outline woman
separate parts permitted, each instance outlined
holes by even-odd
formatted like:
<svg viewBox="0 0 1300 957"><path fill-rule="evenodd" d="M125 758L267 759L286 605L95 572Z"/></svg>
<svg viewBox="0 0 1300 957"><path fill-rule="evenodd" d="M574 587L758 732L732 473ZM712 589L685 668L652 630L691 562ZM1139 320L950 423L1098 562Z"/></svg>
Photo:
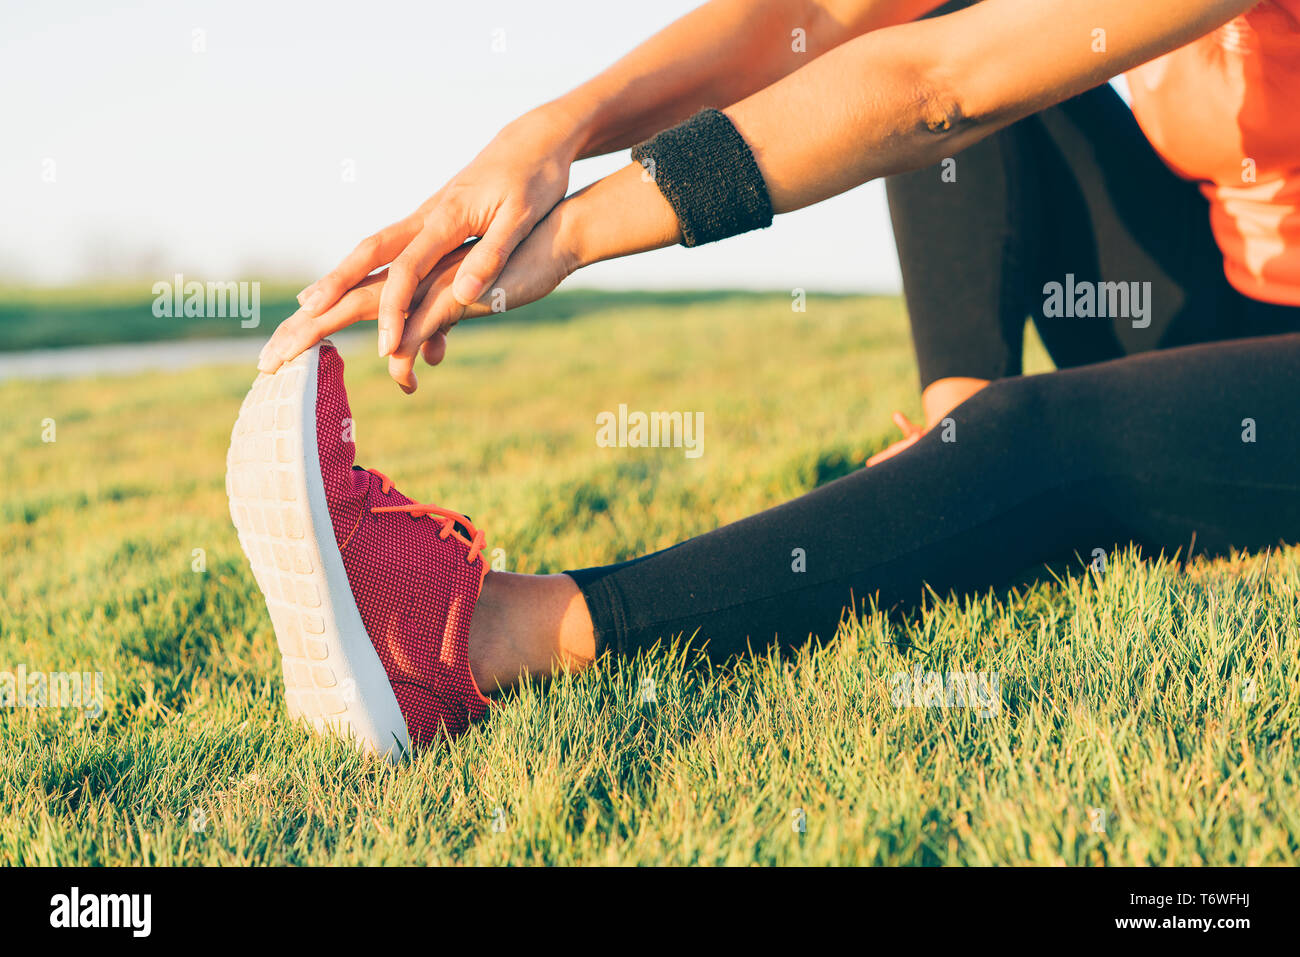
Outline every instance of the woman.
<svg viewBox="0 0 1300 957"><path fill-rule="evenodd" d="M626 656L682 634L720 655L832 634L845 609L872 597L887 606L916 602L926 585L941 592L986 587L1035 562L1124 543L1214 551L1300 540L1299 435L1286 397L1300 373L1300 123L1300 0L1150 0L994 0L940 11L932 0L713 0L660 33L594 80L510 124L467 168L410 216L363 241L332 273L302 291L299 310L270 339L233 438L228 472L232 514L271 611L284 659L290 709L384 751L460 731L488 709L484 693L557 668L579 669L607 651ZM403 390L415 390L414 356L437 365L456 321L539 299L584 264L681 242L695 246L753 228L878 176L886 176L922 376L928 431L915 426L875 465L769 511L632 562L541 577L486 572L483 535L458 513L410 502L379 472L356 468L341 362L323 336L361 319L378 318L380 351ZM572 161L636 144L631 165L566 198ZM1061 372L1018 378L1021 332L1031 314ZM1103 83L1126 70L1134 95L1132 116ZM806 548L806 567L791 562L793 548Z"/></svg>

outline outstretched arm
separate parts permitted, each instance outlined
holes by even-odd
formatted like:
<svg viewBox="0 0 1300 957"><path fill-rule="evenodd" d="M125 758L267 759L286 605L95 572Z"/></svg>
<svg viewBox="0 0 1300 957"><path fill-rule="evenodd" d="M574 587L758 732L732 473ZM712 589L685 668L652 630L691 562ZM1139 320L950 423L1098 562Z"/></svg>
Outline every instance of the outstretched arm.
<svg viewBox="0 0 1300 957"><path fill-rule="evenodd" d="M752 150L776 214L815 203L877 177L933 164L1014 121L1106 81L1110 77L1188 43L1255 5L1253 0L1051 0L988 0L950 15L883 28L851 40L724 111ZM656 184L634 163L560 202L519 248L496 284L510 309L546 294L573 271L594 262L671 245L682 239L677 217ZM445 269L434 274L429 293L411 315L389 369L407 389L414 387L413 359L422 344L463 318L493 311L487 295L467 306L451 293ZM353 319L337 312L316 325L302 321L289 333L303 348Z"/></svg>
<svg viewBox="0 0 1300 957"><path fill-rule="evenodd" d="M713 0L676 21L589 82L511 122L467 167L410 215L364 239L332 272L303 290L298 299L306 315L319 316L372 271L391 262L379 309L379 355L388 355L396 344L418 284L439 260L473 236L481 239L459 268L454 290L458 301L470 303L492 287L512 250L567 192L570 165L577 159L619 149L673 124L705 105L728 105L785 76L817 56L864 31L916 17L938 5L941 0ZM261 368L270 372L283 356L265 355Z"/></svg>
<svg viewBox="0 0 1300 957"><path fill-rule="evenodd" d="M1255 5L1251 0L1056 0L989 0L946 16L888 27L856 38L724 110L755 155L776 214L808 206L877 177L931 165L1015 121L1093 87L1115 75L1186 44ZM678 237L665 235L664 204L636 166L627 167L563 202L553 214L568 220L581 265L667 244Z"/></svg>
<svg viewBox="0 0 1300 957"><path fill-rule="evenodd" d="M945 0L712 0L668 26L606 70L559 100L583 132L579 159L629 147L706 107L730 105L777 81L849 39L889 25L908 22L940 6Z"/></svg>

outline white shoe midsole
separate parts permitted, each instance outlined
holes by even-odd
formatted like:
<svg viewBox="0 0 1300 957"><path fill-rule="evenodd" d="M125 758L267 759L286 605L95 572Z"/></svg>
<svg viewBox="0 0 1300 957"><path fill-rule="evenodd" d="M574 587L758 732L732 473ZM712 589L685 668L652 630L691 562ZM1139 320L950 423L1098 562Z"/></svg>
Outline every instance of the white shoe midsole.
<svg viewBox="0 0 1300 957"><path fill-rule="evenodd" d="M292 717L309 720L317 729L353 738L361 747L395 757L410 747L407 729L388 677L361 620L335 539L323 485L317 445L316 404L320 349L317 345L271 376L259 375L242 406L234 428L227 464L227 486L232 518L270 612L282 658L287 706Z"/></svg>

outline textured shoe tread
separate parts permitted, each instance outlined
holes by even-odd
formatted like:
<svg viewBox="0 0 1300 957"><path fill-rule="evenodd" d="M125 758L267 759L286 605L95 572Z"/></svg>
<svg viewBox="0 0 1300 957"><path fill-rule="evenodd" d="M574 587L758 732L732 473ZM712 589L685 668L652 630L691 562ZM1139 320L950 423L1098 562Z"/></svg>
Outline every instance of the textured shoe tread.
<svg viewBox="0 0 1300 957"><path fill-rule="evenodd" d="M233 430L227 465L227 487L231 516L256 581L266 600L282 659L286 701L290 717L307 720L320 732L335 731L379 750L388 750L394 742L370 740L360 729L376 722L360 720L361 696L351 675L355 669L345 659L340 630L325 594L329 587L320 547L336 548L332 528L314 529L306 483L303 442L304 428L315 428L314 410L305 410L306 379L313 371L311 350L270 376L260 374L244 401Z"/></svg>

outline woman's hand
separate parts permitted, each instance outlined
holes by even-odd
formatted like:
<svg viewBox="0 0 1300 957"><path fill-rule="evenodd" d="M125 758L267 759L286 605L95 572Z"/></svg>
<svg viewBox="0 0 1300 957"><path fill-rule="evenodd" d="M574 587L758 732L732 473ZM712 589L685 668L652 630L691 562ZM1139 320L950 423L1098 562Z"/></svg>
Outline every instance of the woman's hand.
<svg viewBox="0 0 1300 957"><path fill-rule="evenodd" d="M402 337L389 358L389 374L406 393L413 393L419 385L413 367L416 355L421 353L428 364L435 365L445 356L445 334L461 320L514 309L548 295L581 265L576 247L563 228L561 210L557 208L517 246L492 287L479 299L465 305L455 293L453 276L458 277L463 266L458 260L469 261L478 245L463 246L438 265L431 277L432 282L406 320Z"/></svg>
<svg viewBox="0 0 1300 957"><path fill-rule="evenodd" d="M865 465L869 467L876 465L896 455L917 442L926 432L927 428L912 422L900 411L895 411L892 415L893 420L903 434L903 437L867 459Z"/></svg>
<svg viewBox="0 0 1300 957"><path fill-rule="evenodd" d="M463 244L448 254L417 284L412 300L418 304L403 325L402 334L389 355L389 373L408 394L418 386L413 368L415 355L420 351L431 365L438 363L445 352L445 332L462 319L512 309L547 295L577 268L613 257L672 245L681 238L674 211L638 164L630 164L561 201L515 249L493 287L468 306L454 294L453 285L462 268L478 247L477 243ZM329 334L355 322L378 318L391 272L369 277L321 315L301 309L282 323L262 351L257 368L269 374Z"/></svg>
<svg viewBox="0 0 1300 957"><path fill-rule="evenodd" d="M926 387L922 394L922 403L926 424L922 426L912 422L901 412L895 411L892 416L893 420L903 434L902 438L866 460L866 466L870 467L891 458L913 445L932 428L939 423L955 408L988 385L990 380L967 377L949 377L936 380Z"/></svg>
<svg viewBox="0 0 1300 957"><path fill-rule="evenodd" d="M420 353L428 364L437 365L446 354L446 333L462 319L504 311L537 300L552 291L580 265L579 250L558 207L517 246L493 288L479 300L465 305L454 294L455 279L478 245L474 243L462 245L441 259L418 284L412 298L415 304L389 359L389 373L408 395L419 386L413 367L416 355ZM332 306L318 316L301 309L280 324L264 348L257 367L269 374L325 337L357 322L377 319L389 280L389 271L367 277Z"/></svg>
<svg viewBox="0 0 1300 957"><path fill-rule="evenodd" d="M379 356L391 355L402 340L404 326L418 287L435 266L473 236L480 239L459 262L455 275L446 283L457 303L473 303L494 286L513 250L566 194L570 167L581 148L583 131L558 104L548 104L513 121L463 170L409 216L364 239L331 273L304 289L297 297L305 315L321 317L376 268L391 263L378 297Z"/></svg>
<svg viewBox="0 0 1300 957"><path fill-rule="evenodd" d="M387 270L365 278L320 315L314 315L301 308L282 322L262 349L257 362L259 371L271 375L281 367L324 338L352 324L377 318L380 299L387 276ZM436 277L432 272L417 288L416 298L421 299Z"/></svg>

